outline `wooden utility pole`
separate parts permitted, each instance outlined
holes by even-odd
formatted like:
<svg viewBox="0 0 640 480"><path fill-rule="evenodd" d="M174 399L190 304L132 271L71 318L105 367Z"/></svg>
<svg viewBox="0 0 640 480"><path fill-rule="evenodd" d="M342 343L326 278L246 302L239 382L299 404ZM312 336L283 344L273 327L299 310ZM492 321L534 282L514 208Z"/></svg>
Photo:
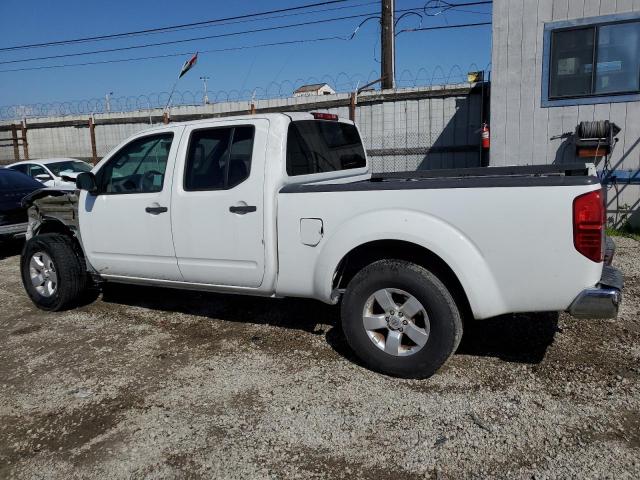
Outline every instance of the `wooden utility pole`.
<svg viewBox="0 0 640 480"><path fill-rule="evenodd" d="M15 124L12 124L11 127L12 139L14 158L15 162L20 160L19 145L18 141L17 128Z"/></svg>
<svg viewBox="0 0 640 480"><path fill-rule="evenodd" d="M390 89L395 88L395 0L382 0L381 27L381 57L382 61L381 66L382 89Z"/></svg>
<svg viewBox="0 0 640 480"><path fill-rule="evenodd" d="M26 119L23 119L22 123L21 124L21 130L22 142L24 157L25 160L29 160L28 140L27 139L27 124Z"/></svg>
<svg viewBox="0 0 640 480"><path fill-rule="evenodd" d="M357 96L357 91L353 91L350 96L349 111L349 118L351 121L355 121L356 112Z"/></svg>
<svg viewBox="0 0 640 480"><path fill-rule="evenodd" d="M92 158L92 162L95 166L97 163L97 149L96 145L95 126L95 122L93 116L89 116L89 126L90 138Z"/></svg>

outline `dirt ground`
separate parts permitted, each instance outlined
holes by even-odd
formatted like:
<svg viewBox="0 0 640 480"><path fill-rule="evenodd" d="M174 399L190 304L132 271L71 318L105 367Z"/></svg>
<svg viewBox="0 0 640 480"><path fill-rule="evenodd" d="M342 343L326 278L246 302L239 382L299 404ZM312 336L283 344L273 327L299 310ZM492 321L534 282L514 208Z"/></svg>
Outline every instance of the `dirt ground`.
<svg viewBox="0 0 640 480"><path fill-rule="evenodd" d="M435 377L421 381L397 380L368 371L355 361L339 331L339 309L310 301L261 299L134 287L110 287L97 302L67 313L42 313L31 304L20 285L17 248L0 256L0 478L68 479L73 478L369 478L384 479L535 478L640 478L640 242L621 238L615 263L626 273L624 305L617 320L577 321L564 314L534 314L503 317L468 325L459 351Z"/></svg>

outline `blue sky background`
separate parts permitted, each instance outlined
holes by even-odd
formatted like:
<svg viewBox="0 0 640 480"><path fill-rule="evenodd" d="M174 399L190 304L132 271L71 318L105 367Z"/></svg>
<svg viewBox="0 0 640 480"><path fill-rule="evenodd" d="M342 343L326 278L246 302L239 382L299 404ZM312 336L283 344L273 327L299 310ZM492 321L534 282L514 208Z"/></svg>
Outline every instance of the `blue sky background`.
<svg viewBox="0 0 640 480"><path fill-rule="evenodd" d="M4 47L188 23L315 2L313 0L230 1L183 0L182 3L168 0L88 1L88 0L2 0L0 4L0 46ZM198 65L179 81L178 90L202 91L201 75L210 76L209 91L266 88L272 82L314 77L321 79L325 74L335 78L342 72L351 78L357 75L367 79L372 72L379 72L379 29L375 21L368 22L351 41L330 41L217 53L200 53ZM104 97L106 92L113 91L115 97L169 91L187 55L137 62L0 73L0 106ZM482 69L490 63L491 26L399 34L396 45L397 79L406 82L411 76L401 73L407 69L414 76L420 71L420 83L439 65L444 73L435 73L436 77L447 76L454 65L459 65L465 74L472 63ZM379 11L380 4L371 0L354 0L324 8L350 7L352 8L237 24L66 46L0 52L0 62L21 59L143 44ZM355 19L270 32L55 60L0 65L2 69L157 55L300 39L350 34L361 20ZM490 21L491 5L469 7L424 19L422 27ZM422 7L426 0L396 0L396 9ZM419 19L410 15L401 20L397 29L418 27ZM341 74L339 88L345 90L347 78ZM459 4L470 0L449 0Z"/></svg>

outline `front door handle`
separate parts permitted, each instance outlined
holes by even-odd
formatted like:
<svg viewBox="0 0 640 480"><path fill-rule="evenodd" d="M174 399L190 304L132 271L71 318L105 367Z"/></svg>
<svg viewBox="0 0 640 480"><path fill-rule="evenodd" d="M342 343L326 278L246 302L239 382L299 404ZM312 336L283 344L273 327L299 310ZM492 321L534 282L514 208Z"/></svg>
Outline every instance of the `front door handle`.
<svg viewBox="0 0 640 480"><path fill-rule="evenodd" d="M256 206L244 205L240 206L233 206L229 207L229 211L232 213L243 214L254 212L256 212L257 208Z"/></svg>
<svg viewBox="0 0 640 480"><path fill-rule="evenodd" d="M145 211L150 214L156 215L167 212L168 208L167 207L157 206L149 206L145 208Z"/></svg>

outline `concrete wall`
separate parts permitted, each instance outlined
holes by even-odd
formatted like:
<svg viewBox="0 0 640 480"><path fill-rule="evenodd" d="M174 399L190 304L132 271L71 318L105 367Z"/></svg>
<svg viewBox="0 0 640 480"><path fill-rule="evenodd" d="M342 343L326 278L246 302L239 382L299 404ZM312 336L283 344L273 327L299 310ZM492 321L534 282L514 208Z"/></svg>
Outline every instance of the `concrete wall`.
<svg viewBox="0 0 640 480"><path fill-rule="evenodd" d="M640 0L493 0L493 34L491 108L491 148L490 161L492 165L529 164L548 164L559 160L566 161L573 149L567 149L562 140L550 140L550 137L574 130L579 121L592 120L611 120L624 129L611 161L615 169L640 169L640 103L636 102L542 108L541 104L544 24L549 22L575 19L619 13L640 12ZM640 198L640 186L629 185L617 194L612 188L609 193L609 216L614 220L625 213L618 206L628 205L631 209L637 211Z"/></svg>
<svg viewBox="0 0 640 480"><path fill-rule="evenodd" d="M457 84L451 85L381 91L364 92L359 96L355 111L355 116L375 171L395 171L479 165L479 129L481 122L483 84ZM60 156L91 158L91 145L87 117L28 118L28 143L30 158L42 158ZM162 110L94 115L97 155L102 157L127 137L162 121ZM290 111L327 111L349 119L349 93L323 96L260 100L255 105L257 112ZM250 106L248 102L230 102L204 106L176 107L171 109L171 120L176 121L248 113ZM13 149L9 141L3 140L0 149L0 164L13 161ZM0 126L0 139L11 137L9 122Z"/></svg>

